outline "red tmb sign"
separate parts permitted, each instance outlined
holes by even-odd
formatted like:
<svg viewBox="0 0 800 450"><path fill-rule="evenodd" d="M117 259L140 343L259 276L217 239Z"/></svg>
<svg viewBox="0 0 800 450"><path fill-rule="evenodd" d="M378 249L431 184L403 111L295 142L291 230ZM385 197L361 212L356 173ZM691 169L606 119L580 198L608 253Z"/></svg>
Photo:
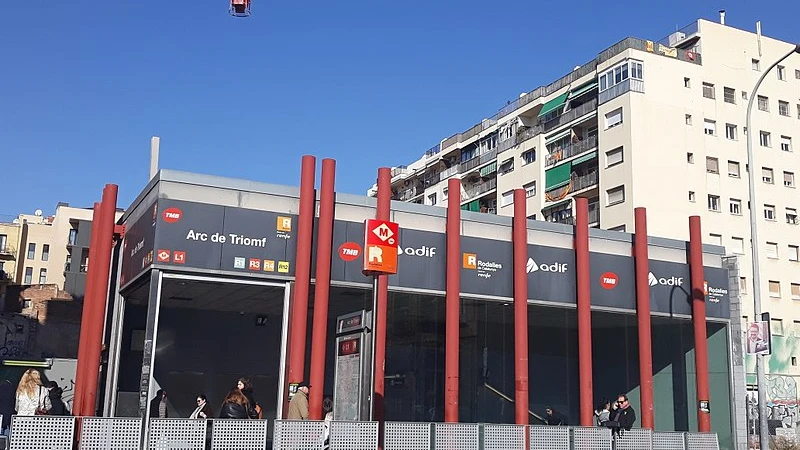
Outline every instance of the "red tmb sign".
<svg viewBox="0 0 800 450"><path fill-rule="evenodd" d="M396 274L397 270L399 230L398 224L393 222L373 219L369 219L365 221L365 239L363 272L367 275Z"/></svg>

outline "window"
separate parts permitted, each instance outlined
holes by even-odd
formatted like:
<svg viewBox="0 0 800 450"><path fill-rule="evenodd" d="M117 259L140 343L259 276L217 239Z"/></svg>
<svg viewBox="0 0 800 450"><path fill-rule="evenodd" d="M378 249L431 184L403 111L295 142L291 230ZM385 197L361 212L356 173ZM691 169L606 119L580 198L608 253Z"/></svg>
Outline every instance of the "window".
<svg viewBox="0 0 800 450"><path fill-rule="evenodd" d="M694 203L695 201L696 203L696 196L694 191L689 191L688 194L689 201Z"/></svg>
<svg viewBox="0 0 800 450"><path fill-rule="evenodd" d="M767 184L774 184L773 171L773 169L764 167L763 169L762 167L762 181Z"/></svg>
<svg viewBox="0 0 800 450"><path fill-rule="evenodd" d="M797 225L798 223L798 219L797 210L794 208L786 208L786 222L789 224Z"/></svg>
<svg viewBox="0 0 800 450"><path fill-rule="evenodd" d="M784 186L794 188L795 186L795 177L793 172L789 172L785 171L783 172L784 182Z"/></svg>
<svg viewBox="0 0 800 450"><path fill-rule="evenodd" d="M527 199L536 195L536 181L523 185L523 189L524 187L526 194Z"/></svg>
<svg viewBox="0 0 800 450"><path fill-rule="evenodd" d="M774 205L765 205L764 208L764 218L769 221L774 221L776 220L776 216L775 207Z"/></svg>
<svg viewBox="0 0 800 450"><path fill-rule="evenodd" d="M742 213L742 203L740 199L736 199L732 198L730 200L729 207L730 213L734 215L741 215Z"/></svg>
<svg viewBox="0 0 800 450"><path fill-rule="evenodd" d="M762 96L758 96L757 99L758 109L762 111L769 112L769 101L768 97Z"/></svg>
<svg viewBox="0 0 800 450"><path fill-rule="evenodd" d="M41 268L39 274L39 284L46 284L47 276L47 269L43 268Z"/></svg>
<svg viewBox="0 0 800 450"><path fill-rule="evenodd" d="M731 251L735 254L744 254L744 240L743 238L733 237L732 240Z"/></svg>
<svg viewBox="0 0 800 450"><path fill-rule="evenodd" d="M800 284L791 283L791 293L792 299L799 300L800 300Z"/></svg>
<svg viewBox="0 0 800 450"><path fill-rule="evenodd" d="M756 71L760 71L760 61L757 59L753 59L752 58L751 63L752 70Z"/></svg>
<svg viewBox="0 0 800 450"><path fill-rule="evenodd" d="M746 91L742 91L741 93L742 99L746 101L747 99L748 101L748 95Z"/></svg>
<svg viewBox="0 0 800 450"><path fill-rule="evenodd" d="M613 188L606 191L607 195L607 206L611 206L617 204L623 203L625 200L624 186L620 186Z"/></svg>
<svg viewBox="0 0 800 450"><path fill-rule="evenodd" d="M777 259L778 257L778 247L777 243L769 242L767 242L766 249L766 256L771 259Z"/></svg>
<svg viewBox="0 0 800 450"><path fill-rule="evenodd" d="M738 162L734 161L728 161L728 176L734 178L740 178L740 165Z"/></svg>
<svg viewBox="0 0 800 450"><path fill-rule="evenodd" d="M624 158L623 155L623 147L619 147L612 150L606 151L606 167L611 167L622 163Z"/></svg>
<svg viewBox="0 0 800 450"><path fill-rule="evenodd" d="M49 247L51 247L47 244L43 244L42 251L42 261L48 261L49 259Z"/></svg>
<svg viewBox="0 0 800 450"><path fill-rule="evenodd" d="M789 107L789 103L784 101L779 101L779 115L788 117L790 116Z"/></svg>
<svg viewBox="0 0 800 450"><path fill-rule="evenodd" d="M764 147L771 147L771 136L770 132L760 131L760 145Z"/></svg>
<svg viewBox="0 0 800 450"><path fill-rule="evenodd" d="M800 118L800 104L797 104L797 114L799 120Z"/></svg>
<svg viewBox="0 0 800 450"><path fill-rule="evenodd" d="M687 163L692 164L694 164L694 154L690 152L687 152Z"/></svg>
<svg viewBox="0 0 800 450"><path fill-rule="evenodd" d="M725 87L723 88L724 94L724 102L727 103L734 104L736 103L735 90L736 89Z"/></svg>
<svg viewBox="0 0 800 450"><path fill-rule="evenodd" d="M498 169L500 175L504 175L509 173L513 171L514 169L514 158L512 157L507 159L501 163Z"/></svg>
<svg viewBox="0 0 800 450"><path fill-rule="evenodd" d="M746 277L740 277L739 288L740 286L740 291L742 294L746 294L747 292L747 281Z"/></svg>
<svg viewBox="0 0 800 450"><path fill-rule="evenodd" d="M788 257L790 261L796 262L800 261L800 247L799 247L795 245L789 245L788 247L789 255Z"/></svg>
<svg viewBox="0 0 800 450"><path fill-rule="evenodd" d="M790 152L792 151L791 138L792 137L785 136L781 136L780 147L782 151Z"/></svg>
<svg viewBox="0 0 800 450"><path fill-rule="evenodd" d="M76 244L77 234L78 230L73 228L74 229L70 229L69 234L68 241L68 245L73 246Z"/></svg>
<svg viewBox="0 0 800 450"><path fill-rule="evenodd" d="M706 159L706 165L707 173L718 174L719 174L719 167L718 158L708 157Z"/></svg>
<svg viewBox="0 0 800 450"><path fill-rule="evenodd" d="M32 284L33 267L25 267L25 272L23 284L28 285Z"/></svg>
<svg viewBox="0 0 800 450"><path fill-rule="evenodd" d="M708 208L710 211L714 211L719 212L720 210L720 197L715 195L708 195Z"/></svg>
<svg viewBox="0 0 800 450"><path fill-rule="evenodd" d="M716 122L712 120L706 119L704 121L704 132L706 135L710 135L712 136L716 135Z"/></svg>
<svg viewBox="0 0 800 450"><path fill-rule="evenodd" d="M503 193L501 199L501 206L505 206L509 205L513 203L514 191L510 190Z"/></svg>
<svg viewBox="0 0 800 450"><path fill-rule="evenodd" d="M606 129L611 128L621 124L623 121L623 113L622 108L619 108L610 112L605 115L606 123Z"/></svg>
<svg viewBox="0 0 800 450"><path fill-rule="evenodd" d="M783 323L782 319L776 318L771 318L770 322L770 330L771 334L776 335L783 335Z"/></svg>
<svg viewBox="0 0 800 450"><path fill-rule="evenodd" d="M527 151L523 152L521 156L524 162L523 166L524 165L530 164L536 161L536 149L532 149Z"/></svg>
<svg viewBox="0 0 800 450"><path fill-rule="evenodd" d="M436 205L437 201L437 193L433 193L429 195L428 196L428 204L431 205Z"/></svg>
<svg viewBox="0 0 800 450"><path fill-rule="evenodd" d="M703 93L703 97L711 99L715 99L715 91L714 84L704 82L703 84L702 82Z"/></svg>
<svg viewBox="0 0 800 450"><path fill-rule="evenodd" d="M35 259L35 254L36 244L34 243L29 243L28 248L27 255L27 259L31 260Z"/></svg>
<svg viewBox="0 0 800 450"><path fill-rule="evenodd" d="M685 124L688 125L692 125L692 115L690 114L685 114Z"/></svg>
<svg viewBox="0 0 800 450"><path fill-rule="evenodd" d="M684 77L684 87L686 88L690 88L691 86L691 81L689 77Z"/></svg>
<svg viewBox="0 0 800 450"><path fill-rule="evenodd" d="M800 69L795 69L795 77L796 79L800 79Z"/></svg>
<svg viewBox="0 0 800 450"><path fill-rule="evenodd" d="M737 126L733 124L726 124L726 138L730 140L737 140L738 138Z"/></svg>
<svg viewBox="0 0 800 450"><path fill-rule="evenodd" d="M626 225L622 224L624 225L619 225L608 229L611 231L625 232L626 230Z"/></svg>
<svg viewBox="0 0 800 450"><path fill-rule="evenodd" d="M606 72L599 76L599 91L602 92L631 78L641 80L643 80L643 66L640 61L628 60L620 64L606 71Z"/></svg>
<svg viewBox="0 0 800 450"><path fill-rule="evenodd" d="M777 68L777 76L779 80L781 80L785 81L786 79L786 70L784 66L778 65Z"/></svg>
<svg viewBox="0 0 800 450"><path fill-rule="evenodd" d="M716 234L710 233L708 242L713 245L717 245L721 246L722 244L722 236L718 234Z"/></svg>

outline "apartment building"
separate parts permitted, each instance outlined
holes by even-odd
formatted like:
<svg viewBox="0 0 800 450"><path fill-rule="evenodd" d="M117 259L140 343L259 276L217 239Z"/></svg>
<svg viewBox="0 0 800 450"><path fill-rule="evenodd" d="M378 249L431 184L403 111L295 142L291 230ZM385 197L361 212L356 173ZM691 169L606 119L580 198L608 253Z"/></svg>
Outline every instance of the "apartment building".
<svg viewBox="0 0 800 450"><path fill-rule="evenodd" d="M92 209L71 207L66 203L59 203L53 216L43 216L40 210L33 215L21 214L16 221L21 228L16 246L19 250L17 254L15 282L19 284L29 285L42 284L52 284L68 292L77 298L81 298L84 294L89 257L89 247L92 225ZM117 218L123 213L117 212Z"/></svg>
<svg viewBox="0 0 800 450"><path fill-rule="evenodd" d="M464 210L512 216L513 189L525 188L530 219L573 224L575 197L589 198L591 227L633 232L634 207L647 207L649 234L684 240L688 239L688 215L701 215L706 242L721 245L739 257L744 321L753 319L749 207L758 208L763 310L771 312L775 351L769 359L768 371L774 375L800 376L797 364L800 345L800 269L797 177L800 167L800 79L800 55L793 55L769 74L758 91L752 119L753 131L745 129L746 105L759 75L795 45L724 25L724 14L719 23L701 19L659 41L627 38L600 52L596 58L552 83L526 93L474 127L443 140L410 165L393 168L392 187L395 200L445 206L454 194L447 191L447 179L458 176L462 181L461 193L454 193ZM753 132L757 180L755 205L749 205L745 133ZM375 195L375 185L367 193Z"/></svg>
<svg viewBox="0 0 800 450"><path fill-rule="evenodd" d="M21 226L16 223L0 223L0 284L13 282L16 274L16 263L18 255L17 245L19 240Z"/></svg>

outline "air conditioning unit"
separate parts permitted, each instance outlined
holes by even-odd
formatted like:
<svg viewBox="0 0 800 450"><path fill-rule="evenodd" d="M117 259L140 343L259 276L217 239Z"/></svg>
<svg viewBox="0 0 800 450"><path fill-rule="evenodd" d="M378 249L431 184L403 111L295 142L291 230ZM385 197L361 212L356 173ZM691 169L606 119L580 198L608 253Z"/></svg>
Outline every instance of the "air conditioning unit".
<svg viewBox="0 0 800 450"><path fill-rule="evenodd" d="M686 39L686 34L682 32L679 31L672 34L668 36L668 42L670 47L676 47L678 43Z"/></svg>

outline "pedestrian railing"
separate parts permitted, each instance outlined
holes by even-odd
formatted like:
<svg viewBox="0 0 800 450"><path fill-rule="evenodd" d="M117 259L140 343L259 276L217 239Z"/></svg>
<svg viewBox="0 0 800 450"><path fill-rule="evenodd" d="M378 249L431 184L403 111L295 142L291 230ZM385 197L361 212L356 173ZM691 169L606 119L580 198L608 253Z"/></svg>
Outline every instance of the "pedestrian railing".
<svg viewBox="0 0 800 450"><path fill-rule="evenodd" d="M636 428L613 437L610 429L598 427L534 426L495 424L404 422L385 422L384 427L384 450L391 450L535 450L719 450L717 434L711 433L654 432ZM373 422L261 420L233 420L151 419L146 448L162 450L268 450L377 450L379 441L379 422ZM139 450L141 441L141 418L83 418L44 416L14 416L12 420L10 446L11 450Z"/></svg>

